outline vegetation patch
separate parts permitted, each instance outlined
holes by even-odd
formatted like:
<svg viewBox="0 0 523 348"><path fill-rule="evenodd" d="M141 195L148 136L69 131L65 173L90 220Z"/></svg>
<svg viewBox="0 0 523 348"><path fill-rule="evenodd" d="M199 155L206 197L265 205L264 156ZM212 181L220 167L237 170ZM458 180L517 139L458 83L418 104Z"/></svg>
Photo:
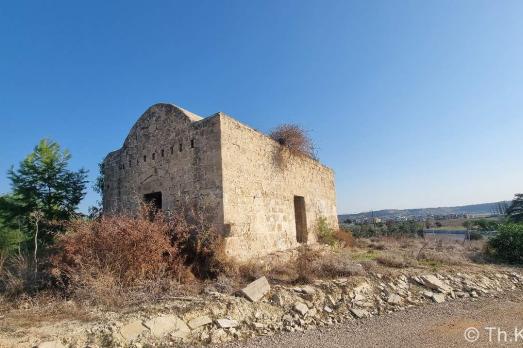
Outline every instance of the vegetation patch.
<svg viewBox="0 0 523 348"><path fill-rule="evenodd" d="M499 260L511 263L523 263L523 224L509 223L500 226L497 234L489 240L488 249L491 254Z"/></svg>

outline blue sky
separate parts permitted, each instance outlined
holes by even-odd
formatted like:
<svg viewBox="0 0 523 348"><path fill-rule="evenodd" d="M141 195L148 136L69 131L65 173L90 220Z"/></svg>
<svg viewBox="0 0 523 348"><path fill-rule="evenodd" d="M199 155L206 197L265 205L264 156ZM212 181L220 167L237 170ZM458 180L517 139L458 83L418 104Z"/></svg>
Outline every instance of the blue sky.
<svg viewBox="0 0 523 348"><path fill-rule="evenodd" d="M205 117L220 110L263 132L283 122L297 122L310 131L318 147L320 160L335 170L339 213L356 212L374 209L456 205L509 199L523 187L523 1L287 1L17 1L2 2L0 9L0 192L8 192L10 187L5 174L11 165L17 165L42 137L52 138L73 153L72 168L88 168L91 180L95 179L98 164L109 151L119 148L133 123L151 104L169 101ZM90 190L80 209L85 210L99 198Z"/></svg>

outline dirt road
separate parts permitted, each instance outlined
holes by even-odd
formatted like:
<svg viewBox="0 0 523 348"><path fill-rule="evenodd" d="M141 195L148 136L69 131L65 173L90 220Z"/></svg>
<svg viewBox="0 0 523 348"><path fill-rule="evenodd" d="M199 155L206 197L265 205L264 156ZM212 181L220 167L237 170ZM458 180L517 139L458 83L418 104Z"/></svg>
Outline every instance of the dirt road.
<svg viewBox="0 0 523 348"><path fill-rule="evenodd" d="M313 347L317 348L328 347L471 347L499 347L506 346L523 347L523 291L504 292L497 298L481 298L474 302L467 300L461 300L435 305L428 305L382 316L353 321L335 326L296 333L286 333L270 337L260 337L248 341L231 343L224 347L261 347L265 348L278 347L290 348L295 347ZM466 340L464 332L469 328L477 328L468 330L468 338L475 341L471 344Z"/></svg>

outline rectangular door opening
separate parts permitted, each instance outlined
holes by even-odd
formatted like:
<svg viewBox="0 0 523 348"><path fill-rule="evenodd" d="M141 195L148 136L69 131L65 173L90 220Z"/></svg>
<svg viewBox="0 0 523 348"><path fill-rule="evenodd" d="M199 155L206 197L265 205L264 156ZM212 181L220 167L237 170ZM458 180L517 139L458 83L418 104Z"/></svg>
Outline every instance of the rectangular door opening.
<svg viewBox="0 0 523 348"><path fill-rule="evenodd" d="M296 233L296 239L298 243L307 243L307 238L308 237L307 230L307 224L306 215L305 202L304 197L300 196L294 196L294 209L295 213Z"/></svg>
<svg viewBox="0 0 523 348"><path fill-rule="evenodd" d="M158 211L162 209L162 193L160 192L152 192L154 193L145 194L144 197L144 203L145 203L151 207L151 213L154 214Z"/></svg>

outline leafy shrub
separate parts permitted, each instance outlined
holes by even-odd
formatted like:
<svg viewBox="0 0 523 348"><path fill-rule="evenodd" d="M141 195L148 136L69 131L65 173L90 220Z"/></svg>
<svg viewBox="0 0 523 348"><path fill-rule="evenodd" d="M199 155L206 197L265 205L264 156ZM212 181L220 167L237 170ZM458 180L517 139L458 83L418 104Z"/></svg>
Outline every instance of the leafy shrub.
<svg viewBox="0 0 523 348"><path fill-rule="evenodd" d="M516 224L510 223L508 224L500 225L497 234L489 240L488 245L489 250L492 255L501 260L513 263L523 263L523 224Z"/></svg>
<svg viewBox="0 0 523 348"><path fill-rule="evenodd" d="M327 220L325 217L319 217L317 221L316 229L316 233L319 242L332 246L336 246L337 240L335 237L335 230L328 225Z"/></svg>
<svg viewBox="0 0 523 348"><path fill-rule="evenodd" d="M482 240L484 235L477 231L470 231L468 235L468 238L471 240Z"/></svg>

